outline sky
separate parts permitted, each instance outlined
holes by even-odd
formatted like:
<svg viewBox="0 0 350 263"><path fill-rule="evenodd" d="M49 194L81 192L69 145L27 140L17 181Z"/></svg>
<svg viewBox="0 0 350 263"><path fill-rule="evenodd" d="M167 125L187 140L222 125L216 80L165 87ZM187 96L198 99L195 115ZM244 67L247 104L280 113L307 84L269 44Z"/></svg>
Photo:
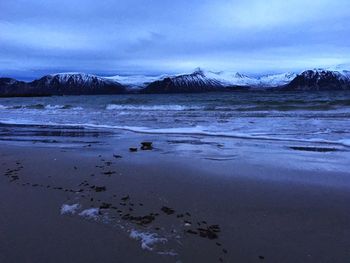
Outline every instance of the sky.
<svg viewBox="0 0 350 263"><path fill-rule="evenodd" d="M176 73L189 72L198 67L218 71L223 70L240 72L253 75L265 73L292 71L301 71L308 68L324 67L350 63L350 0L344 0L214 0L69 0L0 0L0 76L9 76L25 79L30 79L46 74L58 72L83 72L101 75L115 75Z"/></svg>

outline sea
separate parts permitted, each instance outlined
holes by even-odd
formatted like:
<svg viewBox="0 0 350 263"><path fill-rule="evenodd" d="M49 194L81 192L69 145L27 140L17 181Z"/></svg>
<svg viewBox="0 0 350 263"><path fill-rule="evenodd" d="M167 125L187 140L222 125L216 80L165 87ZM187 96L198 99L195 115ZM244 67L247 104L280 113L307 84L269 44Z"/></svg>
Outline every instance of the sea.
<svg viewBox="0 0 350 263"><path fill-rule="evenodd" d="M139 95L75 96L23 98L0 98L0 124L5 125L13 124L20 125L53 125L122 130L127 130L137 133L162 134L184 134L259 140L315 142L336 145L350 146L350 92L300 92L296 93L274 92L236 92L234 93L220 93L153 95Z"/></svg>

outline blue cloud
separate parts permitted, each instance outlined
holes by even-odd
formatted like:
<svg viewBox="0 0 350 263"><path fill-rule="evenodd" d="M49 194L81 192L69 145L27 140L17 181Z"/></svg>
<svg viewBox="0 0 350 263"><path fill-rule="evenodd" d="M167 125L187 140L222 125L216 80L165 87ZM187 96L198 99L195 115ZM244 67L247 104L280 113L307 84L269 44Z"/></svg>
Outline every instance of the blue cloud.
<svg viewBox="0 0 350 263"><path fill-rule="evenodd" d="M270 0L201 0L186 1L152 0L147 1L135 0L107 0L103 1L85 0L1 0L0 5L0 71L2 75L11 74L27 77L59 71L82 71L101 74L125 74L138 73L153 74L163 72L184 72L200 66L216 70L238 70L248 73L272 71L301 70L307 67L317 67L350 62L350 19L349 14L350 2L346 0L326 0L310 1L292 0L288 1Z"/></svg>

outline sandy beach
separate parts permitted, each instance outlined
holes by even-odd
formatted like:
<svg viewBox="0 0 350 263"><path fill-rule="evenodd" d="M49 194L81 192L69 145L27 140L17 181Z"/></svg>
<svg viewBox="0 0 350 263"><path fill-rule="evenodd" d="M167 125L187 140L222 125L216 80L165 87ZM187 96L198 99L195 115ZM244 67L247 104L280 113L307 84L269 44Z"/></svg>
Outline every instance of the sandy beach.
<svg viewBox="0 0 350 263"><path fill-rule="evenodd" d="M55 129L56 133L41 131L42 141L26 137L30 129L16 127L16 131L2 140L0 149L1 197L0 208L2 212L0 227L0 262L214 262L347 262L349 256L350 209L349 172L323 168L321 163L318 170L307 160L307 156L313 155L328 162L327 167L331 167L332 159L339 159L335 152L303 152L307 155L297 157L310 164L309 168L295 157L295 151L290 149L284 154L274 154L274 149L283 147L279 144L270 147L270 153L260 154L256 142L250 142L252 148L238 140L228 139L219 147L208 138L197 136L151 135L122 132L115 134L104 131L86 131L78 133L68 130ZM150 141L154 144L152 150L140 150L143 141ZM214 159L216 151L224 152L223 156ZM130 152L129 147L138 147L138 152ZM35 126L36 133L43 129ZM265 162L268 158L275 162ZM226 152L232 153L230 159Z"/></svg>

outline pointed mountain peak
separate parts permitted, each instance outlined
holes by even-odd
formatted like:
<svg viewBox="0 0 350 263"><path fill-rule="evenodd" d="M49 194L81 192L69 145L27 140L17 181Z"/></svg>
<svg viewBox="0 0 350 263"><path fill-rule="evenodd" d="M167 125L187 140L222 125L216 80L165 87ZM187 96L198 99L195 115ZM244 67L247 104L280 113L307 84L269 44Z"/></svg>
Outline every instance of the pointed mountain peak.
<svg viewBox="0 0 350 263"><path fill-rule="evenodd" d="M205 76L204 72L205 71L201 69L203 68L198 67L196 68L195 68L194 72L191 74L196 75L198 75Z"/></svg>

